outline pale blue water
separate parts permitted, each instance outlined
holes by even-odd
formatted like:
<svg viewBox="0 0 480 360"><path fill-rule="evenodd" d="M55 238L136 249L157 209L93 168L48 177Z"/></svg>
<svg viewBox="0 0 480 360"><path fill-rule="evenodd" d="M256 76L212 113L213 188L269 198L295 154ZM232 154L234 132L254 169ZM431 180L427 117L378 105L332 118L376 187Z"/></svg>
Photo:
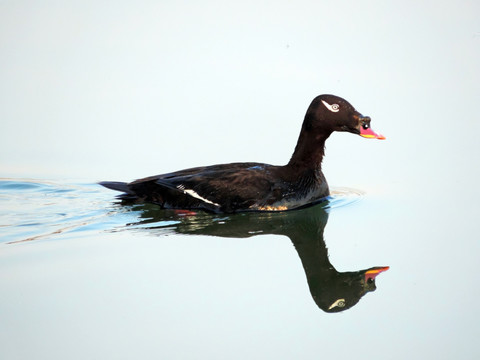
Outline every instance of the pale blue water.
<svg viewBox="0 0 480 360"><path fill-rule="evenodd" d="M162 211L154 205L123 206L114 200L115 193L106 189L94 183L90 184L61 181L52 181L29 179L0 178L0 216L1 242L9 244L28 241L55 239L74 233L78 236L87 236L92 233L104 231L115 231L140 228L149 212L159 218L156 226L167 229L172 225L178 224L186 215L169 211ZM327 210L349 205L359 201L363 193L354 189L338 188L332 190L332 195L320 207ZM187 216L191 221L205 222L216 221L224 216L215 216L201 212L196 216ZM168 220L173 217L178 220ZM155 222L148 217L149 222Z"/></svg>
<svg viewBox="0 0 480 360"><path fill-rule="evenodd" d="M428 351L436 358L471 358L476 351L472 346L478 329L477 310L471 303L478 294L475 271L478 238L466 228L451 232L439 222L425 218L425 211L432 211L432 200L427 197L413 205L410 199L382 198L351 188L335 188L329 201L306 209L280 213L221 215L198 213L194 215L163 210L154 205L123 206L114 199L115 193L92 183L22 179L1 179L0 184L0 263L2 352L12 359L28 358L34 351L38 358L155 358L232 358L297 357L314 358L319 351L330 356L349 357L354 350L374 343L368 354L375 358L404 358ZM366 268L390 266L389 270L378 275L373 286L364 275ZM436 209L445 214L452 207L440 201ZM451 248L444 239L456 239Z"/></svg>

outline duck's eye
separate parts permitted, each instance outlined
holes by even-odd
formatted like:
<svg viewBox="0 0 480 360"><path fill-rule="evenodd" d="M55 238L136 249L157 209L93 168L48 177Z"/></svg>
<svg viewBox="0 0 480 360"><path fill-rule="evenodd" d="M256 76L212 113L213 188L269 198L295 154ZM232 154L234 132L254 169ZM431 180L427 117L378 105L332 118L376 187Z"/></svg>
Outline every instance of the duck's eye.
<svg viewBox="0 0 480 360"><path fill-rule="evenodd" d="M362 125L363 129L367 130L369 128L369 124L367 123L363 123Z"/></svg>
<svg viewBox="0 0 480 360"><path fill-rule="evenodd" d="M371 278L368 278L367 281L368 284L370 284L374 282L375 281Z"/></svg>
<svg viewBox="0 0 480 360"><path fill-rule="evenodd" d="M332 112L338 112L340 107L339 104L330 104L323 100L322 101L322 102L327 109Z"/></svg>

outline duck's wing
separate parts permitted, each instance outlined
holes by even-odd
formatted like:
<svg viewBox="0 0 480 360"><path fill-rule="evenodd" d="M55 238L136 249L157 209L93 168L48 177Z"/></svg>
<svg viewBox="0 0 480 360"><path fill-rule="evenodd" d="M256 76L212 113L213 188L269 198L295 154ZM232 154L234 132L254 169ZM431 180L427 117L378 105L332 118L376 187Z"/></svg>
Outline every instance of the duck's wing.
<svg viewBox="0 0 480 360"><path fill-rule="evenodd" d="M270 165L254 163L237 163L235 164L216 165L205 167L194 168L137 180L127 185L128 191L123 190L128 198L133 196L143 201L157 203L166 208L193 209L202 209L217 212L232 212L258 209L259 205L271 203L281 198L284 192L284 185L275 174L277 167Z"/></svg>

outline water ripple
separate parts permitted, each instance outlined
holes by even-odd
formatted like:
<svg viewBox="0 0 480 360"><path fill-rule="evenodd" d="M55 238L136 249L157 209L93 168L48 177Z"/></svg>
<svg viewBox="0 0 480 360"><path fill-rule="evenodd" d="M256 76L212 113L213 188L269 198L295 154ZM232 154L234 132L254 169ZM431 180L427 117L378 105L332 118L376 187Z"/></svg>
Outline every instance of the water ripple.
<svg viewBox="0 0 480 360"><path fill-rule="evenodd" d="M10 179L0 178L0 243L12 243L51 238L83 229L106 229L102 224L114 207L108 200L112 195L104 191L96 184L66 183L56 183L51 181L24 179Z"/></svg>
<svg viewBox="0 0 480 360"><path fill-rule="evenodd" d="M361 200L365 193L357 189L350 188L344 187L333 187L331 190L331 194L328 199L328 203L327 208L332 209L338 208L353 204Z"/></svg>
<svg viewBox="0 0 480 360"><path fill-rule="evenodd" d="M92 232L115 231L156 227L165 228L172 228L185 219L188 213L161 210L158 206L146 204L142 205L123 206L115 202L112 192L93 183L78 183L72 182L62 183L44 180L0 178L0 243L15 243L72 236L77 237L88 235ZM333 188L332 193L327 200L317 205L329 211L355 203L361 199L363 192L348 188ZM194 217L189 217L189 221L194 225L202 226L202 222L209 221L224 221L230 218L225 215L214 215L200 212Z"/></svg>

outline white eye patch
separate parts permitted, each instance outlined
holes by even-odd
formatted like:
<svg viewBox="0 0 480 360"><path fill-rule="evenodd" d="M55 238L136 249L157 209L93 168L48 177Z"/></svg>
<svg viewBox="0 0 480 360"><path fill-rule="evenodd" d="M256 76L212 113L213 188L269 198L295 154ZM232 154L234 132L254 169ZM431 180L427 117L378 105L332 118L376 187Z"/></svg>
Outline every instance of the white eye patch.
<svg viewBox="0 0 480 360"><path fill-rule="evenodd" d="M346 304L345 299L338 299L329 307L329 311L330 310L335 307L339 307L341 308L345 307Z"/></svg>
<svg viewBox="0 0 480 360"><path fill-rule="evenodd" d="M339 107L341 107L337 104L333 104L331 105L326 102L323 100L321 100L323 104L324 104L326 108L332 112L337 112L339 111Z"/></svg>

